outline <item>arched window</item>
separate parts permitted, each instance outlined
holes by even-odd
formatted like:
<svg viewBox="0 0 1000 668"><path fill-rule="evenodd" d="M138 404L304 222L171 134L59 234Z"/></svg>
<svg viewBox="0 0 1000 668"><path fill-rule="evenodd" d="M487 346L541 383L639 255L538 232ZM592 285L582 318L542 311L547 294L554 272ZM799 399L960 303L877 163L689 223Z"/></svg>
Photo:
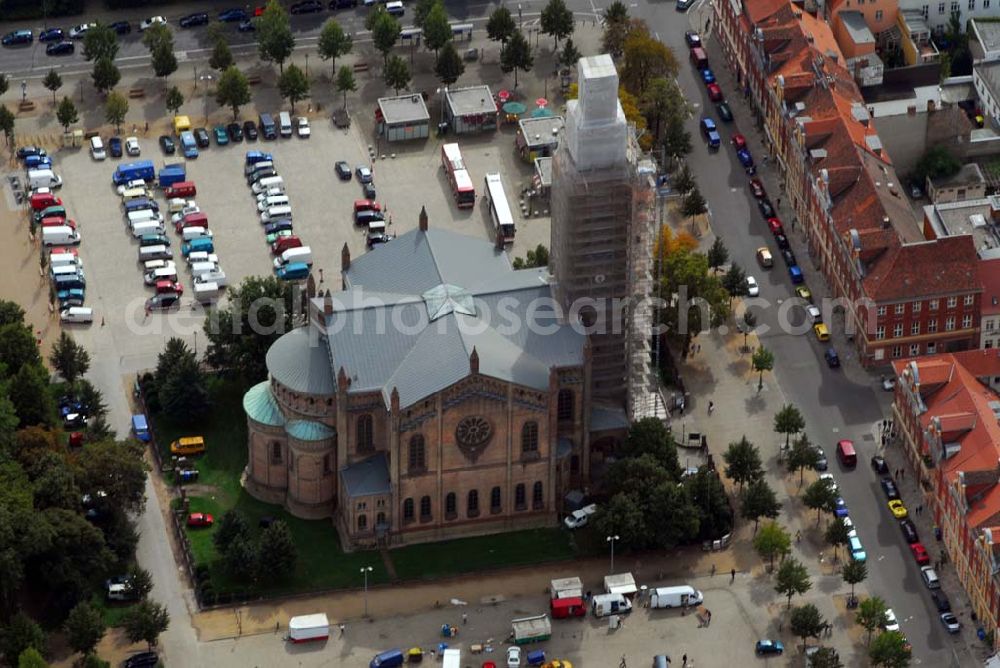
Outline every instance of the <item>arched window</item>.
<svg viewBox="0 0 1000 668"><path fill-rule="evenodd" d="M455 517L457 513L457 505L456 496L454 492L446 494L445 507L445 511L446 517L451 518Z"/></svg>
<svg viewBox="0 0 1000 668"><path fill-rule="evenodd" d="M498 486L494 486L491 491L490 504L491 512L496 513L501 511L501 488Z"/></svg>
<svg viewBox="0 0 1000 668"><path fill-rule="evenodd" d="M533 488L533 507L536 509L543 507L544 503L543 486L542 482L539 481L534 483Z"/></svg>
<svg viewBox="0 0 1000 668"><path fill-rule="evenodd" d="M431 517L431 496L422 496L420 503L420 518L423 520L429 520Z"/></svg>
<svg viewBox="0 0 1000 668"><path fill-rule="evenodd" d="M568 421L574 419L574 394L572 390L568 389L563 389L559 391L557 401L557 416L560 421Z"/></svg>
<svg viewBox="0 0 1000 668"><path fill-rule="evenodd" d="M363 514L358 516L357 523L359 532L367 531L367 515Z"/></svg>
<svg viewBox="0 0 1000 668"><path fill-rule="evenodd" d="M375 527L387 526L386 517L385 512L379 512L376 519Z"/></svg>
<svg viewBox="0 0 1000 668"><path fill-rule="evenodd" d="M412 521L414 518L414 502L412 498L408 498L404 500L403 509L403 520L406 522Z"/></svg>
<svg viewBox="0 0 1000 668"><path fill-rule="evenodd" d="M472 490L468 492L467 503L467 517L475 517L479 515L479 498L477 490Z"/></svg>
<svg viewBox="0 0 1000 668"><path fill-rule="evenodd" d="M538 423L534 421L529 421L524 424L522 428L521 440L522 454L538 453Z"/></svg>
<svg viewBox="0 0 1000 668"><path fill-rule="evenodd" d="M410 438L409 445L408 456L409 472L419 472L426 469L426 462L425 441L423 435L419 434L415 434Z"/></svg>
<svg viewBox="0 0 1000 668"><path fill-rule="evenodd" d="M271 445L271 464L282 464L282 449L280 441L273 441Z"/></svg>
<svg viewBox="0 0 1000 668"><path fill-rule="evenodd" d="M364 414L357 417L356 430L356 447L359 452L373 450L373 418L371 414Z"/></svg>
<svg viewBox="0 0 1000 668"><path fill-rule="evenodd" d="M524 510L526 507L526 488L524 483L518 483L515 488L515 510Z"/></svg>

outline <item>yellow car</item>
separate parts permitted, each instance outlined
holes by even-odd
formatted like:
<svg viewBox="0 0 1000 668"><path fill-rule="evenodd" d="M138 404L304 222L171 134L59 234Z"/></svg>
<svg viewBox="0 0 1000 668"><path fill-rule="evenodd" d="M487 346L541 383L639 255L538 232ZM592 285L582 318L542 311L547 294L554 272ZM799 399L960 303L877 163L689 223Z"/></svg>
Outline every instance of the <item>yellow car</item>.
<svg viewBox="0 0 1000 668"><path fill-rule="evenodd" d="M893 515L897 519L907 518L908 512L902 501L897 499L893 499L888 502L888 506Z"/></svg>
<svg viewBox="0 0 1000 668"><path fill-rule="evenodd" d="M554 660L543 664L542 668L572 668L572 664L566 660Z"/></svg>
<svg viewBox="0 0 1000 668"><path fill-rule="evenodd" d="M802 286L798 286L795 290L796 296L809 302L812 303L812 296L811 292L808 287Z"/></svg>
<svg viewBox="0 0 1000 668"><path fill-rule="evenodd" d="M829 332L825 324L821 323L814 325L813 329L816 336L819 341L824 342L829 340L830 336Z"/></svg>

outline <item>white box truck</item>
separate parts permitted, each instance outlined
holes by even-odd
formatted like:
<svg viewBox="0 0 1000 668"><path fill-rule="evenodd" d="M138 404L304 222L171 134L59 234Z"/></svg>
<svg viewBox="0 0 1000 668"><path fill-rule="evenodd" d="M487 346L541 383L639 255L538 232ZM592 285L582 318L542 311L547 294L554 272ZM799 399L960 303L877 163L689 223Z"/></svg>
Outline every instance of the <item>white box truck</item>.
<svg viewBox="0 0 1000 668"><path fill-rule="evenodd" d="M196 301L202 304L210 304L217 300L221 292L217 283L213 282L209 282L205 283L196 281L193 285L193 294Z"/></svg>
<svg viewBox="0 0 1000 668"><path fill-rule="evenodd" d="M328 639L330 626L328 619L325 613L312 614L293 617L289 620L289 627L288 639L295 643L315 641L320 641Z"/></svg>
<svg viewBox="0 0 1000 668"><path fill-rule="evenodd" d="M632 607L631 603L626 597L621 594L600 594L594 596L592 600L592 610L595 617L602 617L615 614L623 614L631 612Z"/></svg>
<svg viewBox="0 0 1000 668"><path fill-rule="evenodd" d="M80 234L67 226L54 226L52 227L46 227L42 228L42 240L43 246L57 246L76 245L80 243Z"/></svg>
<svg viewBox="0 0 1000 668"><path fill-rule="evenodd" d="M29 189L46 188L56 189L62 186L62 179L50 169L34 169L27 172L28 183Z"/></svg>
<svg viewBox="0 0 1000 668"><path fill-rule="evenodd" d="M703 593L690 586L684 585L685 586L662 587L653 589L650 593L650 608L668 608L694 606L702 605L703 599Z"/></svg>
<svg viewBox="0 0 1000 668"><path fill-rule="evenodd" d="M456 648L449 648L444 650L442 658L442 668L462 668L461 663L461 650Z"/></svg>

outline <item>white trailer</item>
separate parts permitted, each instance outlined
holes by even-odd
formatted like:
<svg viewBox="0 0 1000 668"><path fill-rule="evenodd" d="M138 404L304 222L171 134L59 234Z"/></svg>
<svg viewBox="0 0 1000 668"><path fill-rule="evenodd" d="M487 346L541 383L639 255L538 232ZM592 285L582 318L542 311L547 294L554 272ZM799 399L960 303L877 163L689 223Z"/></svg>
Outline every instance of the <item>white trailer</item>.
<svg viewBox="0 0 1000 668"><path fill-rule="evenodd" d="M550 582L550 599L569 598L583 598L582 580L578 577L571 577L569 578L563 578L555 579Z"/></svg>
<svg viewBox="0 0 1000 668"><path fill-rule="evenodd" d="M683 586L664 587L653 589L650 593L649 608L668 608L694 606L701 605L704 599L702 593L690 586L685 585Z"/></svg>
<svg viewBox="0 0 1000 668"><path fill-rule="evenodd" d="M326 640L329 636L329 622L325 613L312 614L293 617L289 620L289 628L288 639L295 643Z"/></svg>
<svg viewBox="0 0 1000 668"><path fill-rule="evenodd" d="M461 668L461 650L456 648L449 648L444 650L442 657L442 668Z"/></svg>
<svg viewBox="0 0 1000 668"><path fill-rule="evenodd" d="M621 594L625 596L633 596L638 590L632 573L622 573L605 576L604 581L605 592L609 594Z"/></svg>
<svg viewBox="0 0 1000 668"><path fill-rule="evenodd" d="M541 614L536 616L516 619L512 620L512 631L511 636L515 644L520 645L548 640L551 638L551 623L547 614Z"/></svg>

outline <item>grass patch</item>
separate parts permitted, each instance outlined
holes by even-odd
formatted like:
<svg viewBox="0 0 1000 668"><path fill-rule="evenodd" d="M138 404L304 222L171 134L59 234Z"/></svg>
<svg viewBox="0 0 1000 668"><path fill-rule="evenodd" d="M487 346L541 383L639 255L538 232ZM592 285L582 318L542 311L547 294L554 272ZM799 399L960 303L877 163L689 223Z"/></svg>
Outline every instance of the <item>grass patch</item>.
<svg viewBox="0 0 1000 668"><path fill-rule="evenodd" d="M103 595L95 593L90 602L93 607L101 613L104 622L108 628L118 627L122 625L125 618L138 603L116 603L107 601Z"/></svg>

